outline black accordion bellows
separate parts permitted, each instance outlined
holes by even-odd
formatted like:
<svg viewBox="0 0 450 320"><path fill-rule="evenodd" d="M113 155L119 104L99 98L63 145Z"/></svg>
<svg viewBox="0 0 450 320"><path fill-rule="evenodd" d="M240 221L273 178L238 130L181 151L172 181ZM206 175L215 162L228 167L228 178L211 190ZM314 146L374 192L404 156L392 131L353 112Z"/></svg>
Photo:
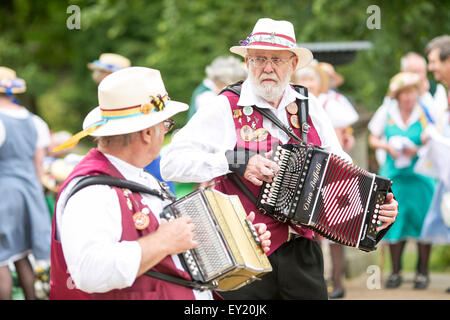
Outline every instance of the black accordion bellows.
<svg viewBox="0 0 450 320"><path fill-rule="evenodd" d="M275 177L273 182L264 184L258 198L257 205L260 210L280 220L289 221L297 225L306 226L329 239L342 244L358 248L365 251L370 251L375 249L381 235L376 233L379 207L385 202L386 196L392 184L391 180L377 175L357 167L335 155L315 146L308 146L301 144L285 144L276 148L273 159L280 166L280 173Z"/></svg>

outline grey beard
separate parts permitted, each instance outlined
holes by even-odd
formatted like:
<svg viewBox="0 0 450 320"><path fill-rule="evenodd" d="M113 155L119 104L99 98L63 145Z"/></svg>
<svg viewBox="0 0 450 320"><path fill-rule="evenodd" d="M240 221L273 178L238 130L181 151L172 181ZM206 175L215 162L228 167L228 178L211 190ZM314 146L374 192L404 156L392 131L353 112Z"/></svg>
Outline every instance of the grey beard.
<svg viewBox="0 0 450 320"><path fill-rule="evenodd" d="M274 103L278 101L282 96L289 82L290 77L290 73L288 72L285 79L281 79L277 85L264 85L260 84L258 79L255 79L252 73L249 73L249 79L255 93L258 96L269 102L273 102Z"/></svg>

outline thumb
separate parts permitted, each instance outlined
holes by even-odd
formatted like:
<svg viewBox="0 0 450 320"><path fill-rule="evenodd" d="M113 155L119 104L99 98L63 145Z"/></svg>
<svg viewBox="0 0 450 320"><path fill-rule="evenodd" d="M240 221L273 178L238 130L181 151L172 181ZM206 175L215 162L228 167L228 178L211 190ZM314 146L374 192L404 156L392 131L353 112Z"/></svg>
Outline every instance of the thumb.
<svg viewBox="0 0 450 320"><path fill-rule="evenodd" d="M386 202L390 202L393 198L394 194L393 196L393 193L389 192L386 197L385 203Z"/></svg>
<svg viewBox="0 0 450 320"><path fill-rule="evenodd" d="M252 210L248 215L247 218L249 221L253 223L253 222L255 218L255 214Z"/></svg>

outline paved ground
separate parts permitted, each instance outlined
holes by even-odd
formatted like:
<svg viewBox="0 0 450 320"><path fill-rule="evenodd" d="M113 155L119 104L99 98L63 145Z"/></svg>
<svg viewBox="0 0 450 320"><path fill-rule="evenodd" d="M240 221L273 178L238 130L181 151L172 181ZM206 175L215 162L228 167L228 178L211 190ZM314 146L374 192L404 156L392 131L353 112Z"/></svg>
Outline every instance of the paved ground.
<svg viewBox="0 0 450 320"><path fill-rule="evenodd" d="M350 279L346 279L344 283L346 290L346 294L343 300L450 300L450 293L446 293L446 289L450 286L450 273L432 273L430 276L431 281L429 287L424 290L413 289L413 285L414 273L407 274L402 275L404 280L401 286L395 289L388 289L384 288L385 279L382 279L380 288L369 289L368 287L376 287L377 283L373 278L370 278L373 274L364 274L358 277Z"/></svg>

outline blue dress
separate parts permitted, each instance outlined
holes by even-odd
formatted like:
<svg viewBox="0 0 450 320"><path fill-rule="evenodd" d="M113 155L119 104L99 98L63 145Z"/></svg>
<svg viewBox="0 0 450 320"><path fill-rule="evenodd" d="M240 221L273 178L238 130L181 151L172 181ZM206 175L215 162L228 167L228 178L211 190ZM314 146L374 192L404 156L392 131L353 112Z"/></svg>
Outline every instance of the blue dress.
<svg viewBox="0 0 450 320"><path fill-rule="evenodd" d="M37 131L32 119L33 115L29 114L26 118L16 118L0 112L0 119L5 129L6 139L0 148L0 266L20 259L31 250L36 260L50 260L51 228L51 223L42 188L37 176L33 160L37 141Z"/></svg>

